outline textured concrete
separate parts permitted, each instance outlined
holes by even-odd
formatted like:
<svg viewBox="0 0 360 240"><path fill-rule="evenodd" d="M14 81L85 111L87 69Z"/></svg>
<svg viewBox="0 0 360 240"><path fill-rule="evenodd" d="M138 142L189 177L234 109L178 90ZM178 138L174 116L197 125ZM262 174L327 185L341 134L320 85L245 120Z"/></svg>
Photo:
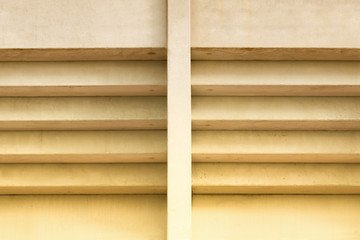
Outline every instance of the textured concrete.
<svg viewBox="0 0 360 240"><path fill-rule="evenodd" d="M0 21L0 27L1 31L0 40L0 48L18 48L22 49L31 48L124 48L146 48L150 47L157 48L166 46L166 0L79 0L75 1L63 0L56 1L48 0L16 0L18 1L1 0Z"/></svg>
<svg viewBox="0 0 360 240"><path fill-rule="evenodd" d="M58 195L33 195L31 196L0 196L0 238L10 240L21 240L26 239L47 240L50 238L56 240L61 240L66 239L71 240L84 239L93 240L106 239L110 240L127 239L152 240L166 240L166 196L136 195L131 196L117 195L86 195L78 196L74 195L70 196ZM138 230L141 225L141 231Z"/></svg>

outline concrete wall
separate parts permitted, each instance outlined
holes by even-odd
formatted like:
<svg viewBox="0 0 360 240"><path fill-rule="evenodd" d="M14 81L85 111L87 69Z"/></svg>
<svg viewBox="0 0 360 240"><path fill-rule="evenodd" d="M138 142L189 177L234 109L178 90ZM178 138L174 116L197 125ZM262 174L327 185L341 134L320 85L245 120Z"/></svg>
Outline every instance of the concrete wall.
<svg viewBox="0 0 360 240"><path fill-rule="evenodd" d="M27 239L165 239L173 240L230 239L258 240L313 239L346 240L359 239L360 179L360 69L359 61L342 61L360 59L360 42L358 36L360 4L357 0L297 1L234 0L220 1L198 0L187 1L169 0L82 0L78 1L0 0L0 239L14 240ZM237 60L273 60L269 61L241 61Z"/></svg>

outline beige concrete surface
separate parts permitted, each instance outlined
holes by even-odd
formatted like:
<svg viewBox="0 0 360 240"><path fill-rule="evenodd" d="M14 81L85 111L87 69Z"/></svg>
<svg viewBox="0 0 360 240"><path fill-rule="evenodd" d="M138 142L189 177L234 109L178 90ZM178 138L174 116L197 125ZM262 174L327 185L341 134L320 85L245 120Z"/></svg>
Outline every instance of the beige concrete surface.
<svg viewBox="0 0 360 240"><path fill-rule="evenodd" d="M360 64L354 61L271 61L192 61L192 95L219 96L360 96Z"/></svg>
<svg viewBox="0 0 360 240"><path fill-rule="evenodd" d="M269 48L273 47L286 48L360 48L360 43L358 33L360 29L360 17L358 13L360 10L360 3L356 0L350 0L346 1L338 0L323 1L303 0L294 1L282 0L234 0L222 1L200 0L192 0L192 47L210 47L229 48L233 47L244 48Z"/></svg>
<svg viewBox="0 0 360 240"><path fill-rule="evenodd" d="M192 195L191 188L191 134L191 69L190 36L191 26L190 18L191 0L180 1L176 0L168 0L168 59L167 63L168 85L168 93L167 97L168 105L168 136L167 140L168 146L168 178L167 205L168 209L167 228L167 240L190 240L191 236L191 199Z"/></svg>
<svg viewBox="0 0 360 240"><path fill-rule="evenodd" d="M0 164L0 194L166 194L166 164Z"/></svg>
<svg viewBox="0 0 360 240"><path fill-rule="evenodd" d="M158 196L143 195L135 196L113 195L84 195L80 196L44 195L40 196L32 195L30 196L0 196L0 224L1 228L0 235L0 239L15 240L31 239L44 240L52 239L57 240L69 239L68 240L82 239L95 240L104 239L113 240L123 239L156 240L166 240L166 196Z"/></svg>
<svg viewBox="0 0 360 240"><path fill-rule="evenodd" d="M236 129L245 130L360 130L360 97L193 97L192 102L192 121L194 129L221 129L232 130Z"/></svg>
<svg viewBox="0 0 360 240"><path fill-rule="evenodd" d="M166 162L166 156L167 148L165 131L15 131L11 132L7 131L0 131L0 162L12 163L15 162L46 162L50 163L59 162L121 162Z"/></svg>
<svg viewBox="0 0 360 240"><path fill-rule="evenodd" d="M58 1L46 0L20 0L16 1L6 0L1 0L0 23L1 34L0 37L0 48L26 49L31 48L148 48L150 47L157 48L166 46L166 0L80 0L74 1L62 0Z"/></svg>
<svg viewBox="0 0 360 240"><path fill-rule="evenodd" d="M192 138L192 147L193 161L198 162L337 162L341 163L346 162L360 162L360 133L356 131L194 131Z"/></svg>
<svg viewBox="0 0 360 240"><path fill-rule="evenodd" d="M192 240L216 240L220 239L235 240L241 239L252 240L260 240L264 239L271 240L317 240L321 239L336 240L356 240L360 238L359 227L360 229L360 196L356 195L322 196L317 195L301 196L288 195L286 196L272 195L242 196L238 195L226 196L217 196L213 195L203 196L194 195L193 200L193 231Z"/></svg>
<svg viewBox="0 0 360 240"><path fill-rule="evenodd" d="M0 130L71 130L122 129L166 129L166 98L162 97L40 97L36 98L0 98Z"/></svg>
<svg viewBox="0 0 360 240"><path fill-rule="evenodd" d="M96 61L92 62L0 62L0 96L104 96L108 95L117 96L147 96L152 95L165 96L167 80L166 73L166 61Z"/></svg>
<svg viewBox="0 0 360 240"><path fill-rule="evenodd" d="M216 164L198 163L193 165L192 187L194 194L360 194L360 164L268 164L220 163Z"/></svg>

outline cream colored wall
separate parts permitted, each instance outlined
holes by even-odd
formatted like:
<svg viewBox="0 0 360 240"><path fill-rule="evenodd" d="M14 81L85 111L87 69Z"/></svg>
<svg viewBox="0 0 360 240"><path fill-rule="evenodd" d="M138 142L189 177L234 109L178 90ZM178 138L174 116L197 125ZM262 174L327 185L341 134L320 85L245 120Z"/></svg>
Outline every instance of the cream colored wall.
<svg viewBox="0 0 360 240"><path fill-rule="evenodd" d="M303 0L292 1L284 0L237 0L223 1L201 0L192 0L192 47L247 47L251 48L258 47L265 48L270 47L295 48L314 48L318 47L333 48L356 48L360 47L360 43L358 37L360 18L358 13L360 10L360 3L356 0L350 0L346 1L338 0L323 1Z"/></svg>
<svg viewBox="0 0 360 240"><path fill-rule="evenodd" d="M166 0L78 0L74 1L64 0L57 1L47 0L23 0L17 1L1 0L0 28L2 32L0 36L0 48L120 48L133 48L150 47L157 48L166 46Z"/></svg>

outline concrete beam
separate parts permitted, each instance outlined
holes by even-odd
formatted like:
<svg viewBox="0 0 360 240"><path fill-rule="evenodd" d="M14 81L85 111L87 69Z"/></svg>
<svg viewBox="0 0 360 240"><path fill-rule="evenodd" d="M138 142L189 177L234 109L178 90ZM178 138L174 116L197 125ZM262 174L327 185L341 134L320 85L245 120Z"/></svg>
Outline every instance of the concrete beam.
<svg viewBox="0 0 360 240"><path fill-rule="evenodd" d="M360 130L360 98L356 97L194 97L192 100L192 120L193 128L201 130L212 129L241 130Z"/></svg>
<svg viewBox="0 0 360 240"><path fill-rule="evenodd" d="M326 196L318 196L270 195L246 196L242 195L220 196L209 195L205 196L193 195L193 239L200 240L212 240L225 239L229 240L248 239L254 240L259 239L276 240L295 239L300 238L311 240L321 239L336 240L357 240L359 236L358 230L360 227L360 196L355 195L349 196L340 195Z"/></svg>
<svg viewBox="0 0 360 240"><path fill-rule="evenodd" d="M319 162L336 162L340 163L351 162L360 162L360 133L353 131L194 131L192 139L192 147L193 161L198 162L310 162L314 163Z"/></svg>
<svg viewBox="0 0 360 240"><path fill-rule="evenodd" d="M120 129L166 129L166 98L160 97L41 97L37 98L0 98L0 130L97 130Z"/></svg>
<svg viewBox="0 0 360 240"><path fill-rule="evenodd" d="M266 61L192 61L192 95L201 96L360 96L360 63L350 61L346 62L336 61Z"/></svg>
<svg viewBox="0 0 360 240"><path fill-rule="evenodd" d="M194 194L360 194L360 164L238 164L229 163L225 164L209 164L199 163L193 165L192 189Z"/></svg>
<svg viewBox="0 0 360 240"><path fill-rule="evenodd" d="M0 164L0 194L166 194L166 164Z"/></svg>
<svg viewBox="0 0 360 240"><path fill-rule="evenodd" d="M175 0L168 0L168 72L168 93L167 97L168 105L168 169L167 167L168 175L167 207L168 208L167 235L167 240L189 240L191 237L191 199L192 195L191 188L191 120L191 60L190 45L191 41L190 36L191 29L190 14L190 0L185 0L181 1Z"/></svg>
<svg viewBox="0 0 360 240"><path fill-rule="evenodd" d="M3 96L165 96L167 80L166 73L166 62L162 61L97 61L93 62L0 62L0 70L1 74L0 87L0 95Z"/></svg>
<svg viewBox="0 0 360 240"><path fill-rule="evenodd" d="M10 132L4 131L0 131L0 162L5 163L24 163L39 162L54 163L58 162L85 163L126 162L166 162L166 131L65 131L27 131L23 132L19 131Z"/></svg>

